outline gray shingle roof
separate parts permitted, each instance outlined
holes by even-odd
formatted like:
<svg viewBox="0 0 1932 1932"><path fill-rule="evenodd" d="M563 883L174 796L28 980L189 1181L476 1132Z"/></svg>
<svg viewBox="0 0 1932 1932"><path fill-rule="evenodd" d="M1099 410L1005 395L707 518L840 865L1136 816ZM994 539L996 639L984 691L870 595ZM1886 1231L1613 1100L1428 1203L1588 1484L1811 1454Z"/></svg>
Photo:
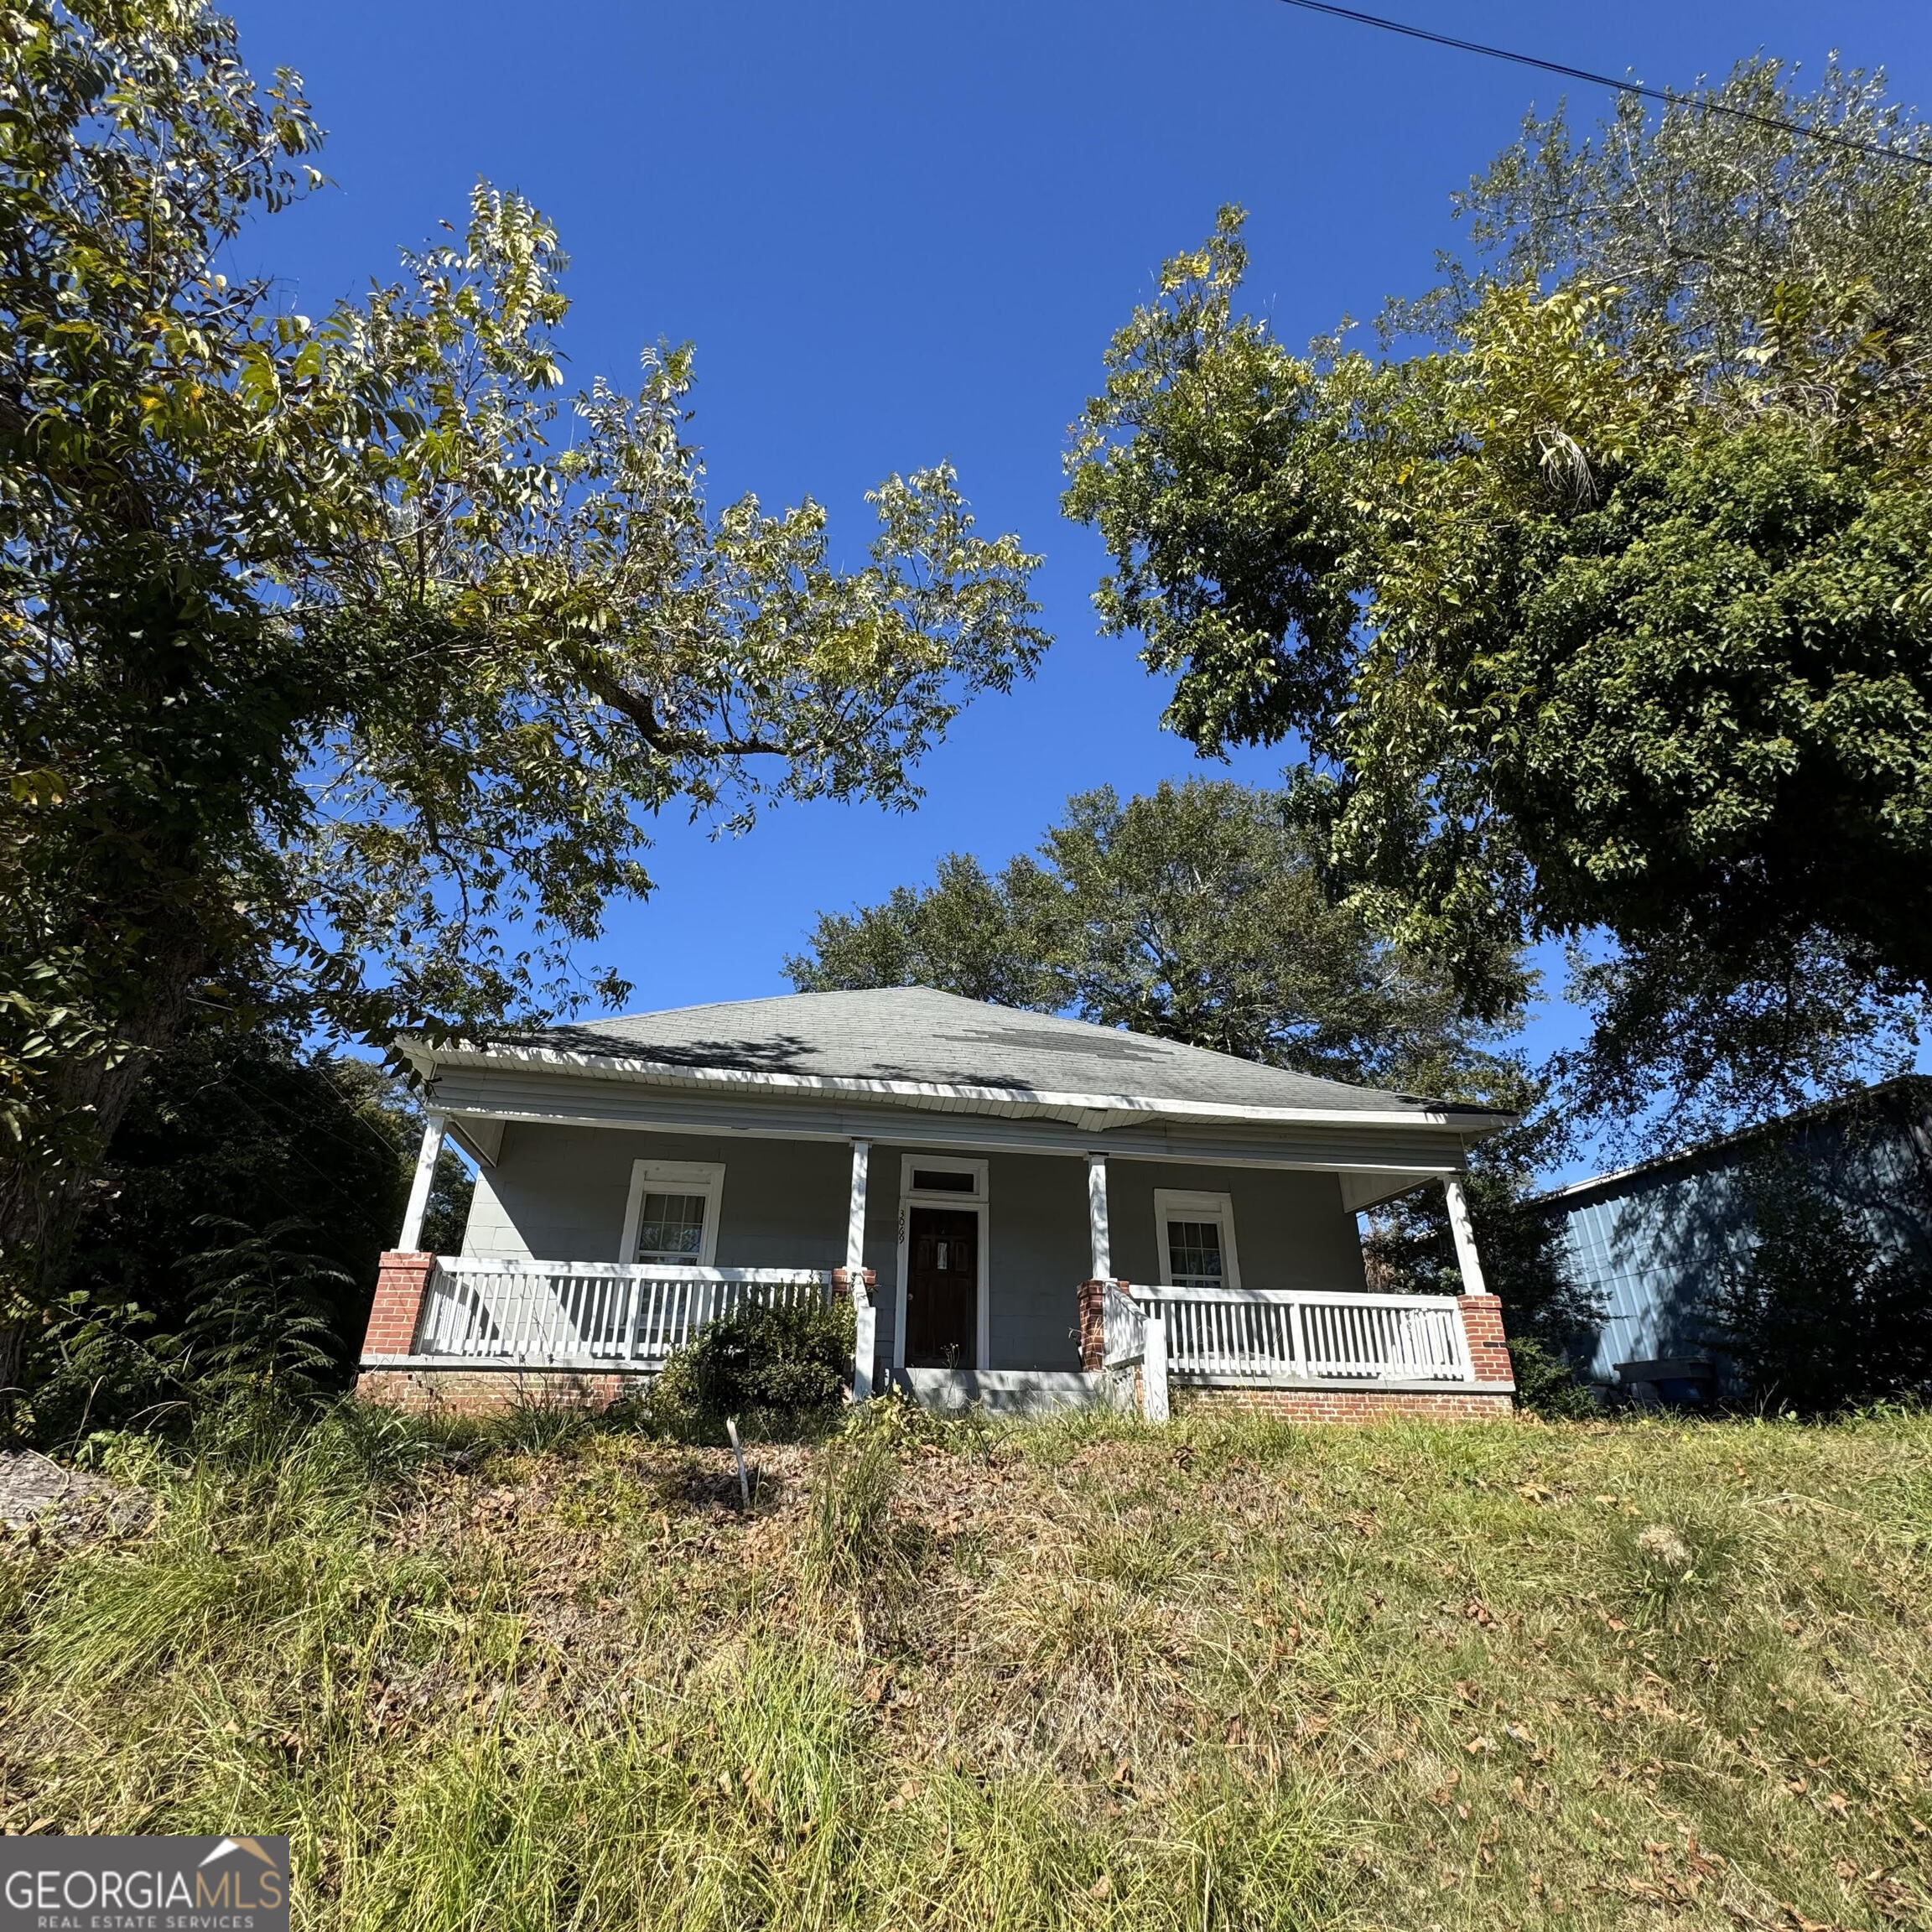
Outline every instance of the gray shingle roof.
<svg viewBox="0 0 1932 1932"><path fill-rule="evenodd" d="M1494 1120L1488 1111L1325 1080L1155 1037L978 1002L925 988L798 994L690 1007L552 1029L522 1038L522 1044L594 1057L633 1059L670 1066L840 1079L915 1083L1004 1090L1018 1100L1036 1094L1130 1097L1139 1100L1400 1116L1432 1113Z"/></svg>

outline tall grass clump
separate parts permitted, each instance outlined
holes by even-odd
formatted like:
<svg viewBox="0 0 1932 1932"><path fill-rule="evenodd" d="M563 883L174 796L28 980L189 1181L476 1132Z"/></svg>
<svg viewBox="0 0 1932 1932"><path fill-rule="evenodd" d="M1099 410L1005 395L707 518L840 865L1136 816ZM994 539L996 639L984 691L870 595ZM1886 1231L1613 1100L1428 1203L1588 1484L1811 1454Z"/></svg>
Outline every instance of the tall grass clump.
<svg viewBox="0 0 1932 1932"><path fill-rule="evenodd" d="M854 1877L875 1755L872 1738L834 1672L797 1647L756 1644L709 1666L682 1699L657 1701L606 1725L498 1726L475 1732L397 1794L396 1827L347 1877L342 1906L350 1920L415 1932L473 1925L516 1932L548 1932L559 1925L673 1924L718 1932L755 1924L839 1922L856 1899Z"/></svg>
<svg viewBox="0 0 1932 1932"><path fill-rule="evenodd" d="M900 1477L900 1451L889 1432L861 1427L828 1441L819 1456L813 1484L811 1517L802 1572L808 1584L817 1593L858 1592L889 1595L907 1579L910 1566L891 1509Z"/></svg>
<svg viewBox="0 0 1932 1932"><path fill-rule="evenodd" d="M344 1401L318 1412L262 1401L249 1393L199 1419L184 1450L176 1452L139 1436L96 1445L104 1473L140 1483L152 1495L152 1525L122 1546L48 1570L18 1659L29 1674L62 1689L117 1690L156 1679L177 1661L209 1670L247 1670L258 1659L264 1631L273 1630L278 1669L321 1651L337 1622L366 1616L372 1597L400 1587L413 1598L440 1588L434 1555L393 1552L379 1560L374 1544L382 1498L433 1452L421 1429L392 1411Z"/></svg>

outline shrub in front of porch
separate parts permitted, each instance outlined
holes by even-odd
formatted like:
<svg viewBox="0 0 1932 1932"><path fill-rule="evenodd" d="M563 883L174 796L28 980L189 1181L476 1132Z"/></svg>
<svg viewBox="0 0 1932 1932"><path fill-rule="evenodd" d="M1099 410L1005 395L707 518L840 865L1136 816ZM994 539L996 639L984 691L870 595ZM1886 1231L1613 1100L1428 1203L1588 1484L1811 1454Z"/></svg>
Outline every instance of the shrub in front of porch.
<svg viewBox="0 0 1932 1932"><path fill-rule="evenodd" d="M709 1326L687 1346L673 1355L638 1407L645 1426L686 1441L723 1441L726 1418L735 1418L742 1435L769 1441L815 1437L828 1428L843 1406L852 1370L854 1325L849 1303L841 1300L830 1307L746 1305Z"/></svg>

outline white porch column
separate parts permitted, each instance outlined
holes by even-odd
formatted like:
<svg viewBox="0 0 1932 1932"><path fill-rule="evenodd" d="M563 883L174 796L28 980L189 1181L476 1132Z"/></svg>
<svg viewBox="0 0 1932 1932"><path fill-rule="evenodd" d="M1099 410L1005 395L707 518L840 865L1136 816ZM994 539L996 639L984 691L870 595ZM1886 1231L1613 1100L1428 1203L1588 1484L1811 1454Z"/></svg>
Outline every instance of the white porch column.
<svg viewBox="0 0 1932 1932"><path fill-rule="evenodd" d="M1112 1278L1107 1186L1106 1154L1091 1151L1087 1154L1091 1255L1091 1279L1104 1280Z"/></svg>
<svg viewBox="0 0 1932 1932"><path fill-rule="evenodd" d="M876 1344L876 1305L866 1285L864 1273L864 1238L868 1185L870 1143L861 1139L851 1141L851 1171L845 1268L854 1318L854 1366L853 1394L855 1403L870 1399Z"/></svg>
<svg viewBox="0 0 1932 1932"><path fill-rule="evenodd" d="M447 1127L447 1114L433 1109L427 1114L425 1128L397 1249L402 1252L416 1252Z"/></svg>
<svg viewBox="0 0 1932 1932"><path fill-rule="evenodd" d="M1465 1191L1460 1175L1448 1174L1442 1178L1452 1233L1465 1295L1479 1296L1488 1293L1481 1268Z"/></svg>

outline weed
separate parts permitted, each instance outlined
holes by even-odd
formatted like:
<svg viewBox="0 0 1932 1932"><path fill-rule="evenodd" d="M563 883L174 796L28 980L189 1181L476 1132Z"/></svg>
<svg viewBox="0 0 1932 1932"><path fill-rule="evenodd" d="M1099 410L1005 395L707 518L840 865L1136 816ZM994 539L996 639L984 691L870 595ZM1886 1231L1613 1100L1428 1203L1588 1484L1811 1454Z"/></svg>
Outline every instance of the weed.
<svg viewBox="0 0 1932 1932"><path fill-rule="evenodd" d="M906 1566L891 1519L891 1505L900 1473L896 1446L890 1435L873 1431L835 1438L821 1452L813 1489L810 1535L806 1553L806 1576L820 1592L860 1590L899 1581Z"/></svg>
<svg viewBox="0 0 1932 1932"><path fill-rule="evenodd" d="M488 1433L496 1444L513 1452L538 1454L557 1451L580 1440L593 1426L593 1418L585 1403L546 1384L527 1387L520 1379L508 1407L495 1418Z"/></svg>
<svg viewBox="0 0 1932 1932"><path fill-rule="evenodd" d="M944 1412L922 1406L902 1389L894 1388L853 1410L844 1420L839 1434L849 1442L885 1441L898 1454L927 1449L987 1461L991 1454L995 1436L982 1408L976 1403L959 1411Z"/></svg>

